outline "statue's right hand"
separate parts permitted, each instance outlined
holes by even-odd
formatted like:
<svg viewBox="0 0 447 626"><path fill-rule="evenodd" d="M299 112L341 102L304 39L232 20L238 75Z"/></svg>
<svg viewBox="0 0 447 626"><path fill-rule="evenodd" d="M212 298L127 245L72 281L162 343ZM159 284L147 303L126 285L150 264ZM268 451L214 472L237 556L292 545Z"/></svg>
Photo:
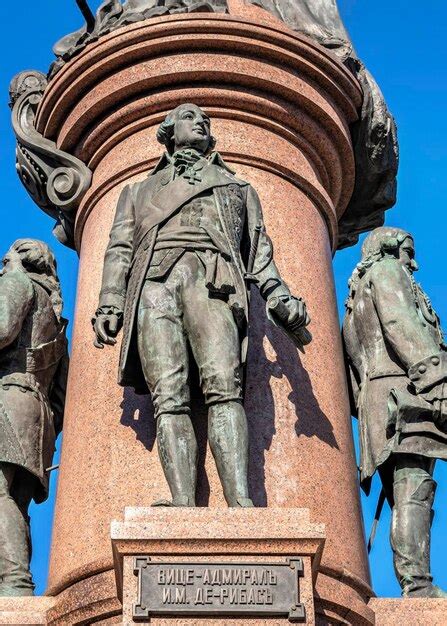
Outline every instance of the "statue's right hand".
<svg viewBox="0 0 447 626"><path fill-rule="evenodd" d="M94 346L103 350L104 345L116 345L116 336L120 327L121 316L114 313L104 313L98 312L93 321L93 326L96 337L95 336Z"/></svg>

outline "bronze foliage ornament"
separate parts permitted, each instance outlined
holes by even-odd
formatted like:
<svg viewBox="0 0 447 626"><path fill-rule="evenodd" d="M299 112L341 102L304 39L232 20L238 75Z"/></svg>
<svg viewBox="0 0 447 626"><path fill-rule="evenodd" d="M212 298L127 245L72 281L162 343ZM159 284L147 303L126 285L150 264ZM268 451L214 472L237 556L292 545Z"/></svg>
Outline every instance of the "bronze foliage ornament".
<svg viewBox="0 0 447 626"><path fill-rule="evenodd" d="M30 70L19 73L12 81L10 87L10 105L12 109L12 125L17 140L16 159L16 167L20 180L35 203L46 213L57 220L53 232L58 240L69 247L74 247L73 232L75 214L80 202L90 185L92 174L88 167L81 161L73 156L57 148L56 144L39 133L35 126L36 113L47 84L46 76L38 71Z"/></svg>
<svg viewBox="0 0 447 626"><path fill-rule="evenodd" d="M105 0L100 4L94 16L86 0L76 0L85 20L85 24L80 29L61 38L54 46L53 51L57 58L50 69L50 79L71 59L81 52L85 47L107 34L125 26L159 16L186 13L222 13L227 12L227 0L123 0Z"/></svg>

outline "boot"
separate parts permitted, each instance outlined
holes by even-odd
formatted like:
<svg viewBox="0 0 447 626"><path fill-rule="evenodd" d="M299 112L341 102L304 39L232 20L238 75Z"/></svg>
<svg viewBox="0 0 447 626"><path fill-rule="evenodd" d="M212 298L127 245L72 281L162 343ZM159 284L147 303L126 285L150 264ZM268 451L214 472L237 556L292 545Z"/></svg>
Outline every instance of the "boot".
<svg viewBox="0 0 447 626"><path fill-rule="evenodd" d="M214 457L223 489L225 498L229 507L239 507L248 508L254 506L248 494L248 430L245 412L241 403L233 401L211 405L209 409L209 426L208 431L210 447Z"/></svg>
<svg viewBox="0 0 447 626"><path fill-rule="evenodd" d="M157 442L161 464L172 495L172 501L160 500L154 503L153 506L195 507L195 496L197 476L198 449L195 435L189 414L163 414L158 417L157 424Z"/></svg>
<svg viewBox="0 0 447 626"><path fill-rule="evenodd" d="M430 536L433 504L436 484L429 473L421 467L406 466L396 468L394 476L394 505L392 515L391 543L394 554L394 565L396 574L402 589L402 596L407 597L447 597L443 591L432 584L432 577L430 573Z"/></svg>
<svg viewBox="0 0 447 626"><path fill-rule="evenodd" d="M415 588L415 582L417 585L417 580L413 579L413 583L412 588L407 590L403 588L402 597L423 598L447 598L447 593L437 586L431 583L427 583L427 581L422 581L421 580L422 584L419 588Z"/></svg>
<svg viewBox="0 0 447 626"><path fill-rule="evenodd" d="M237 502L239 507L242 508L252 508L255 506L250 498L238 498Z"/></svg>
<svg viewBox="0 0 447 626"><path fill-rule="evenodd" d="M183 498L179 496L171 500L161 499L153 502L151 506L154 507L195 507L195 503L190 500L190 498L186 497Z"/></svg>
<svg viewBox="0 0 447 626"><path fill-rule="evenodd" d="M30 557L29 542L29 526L14 500L5 489L0 489L0 597L25 597L34 595L34 586L29 568Z"/></svg>

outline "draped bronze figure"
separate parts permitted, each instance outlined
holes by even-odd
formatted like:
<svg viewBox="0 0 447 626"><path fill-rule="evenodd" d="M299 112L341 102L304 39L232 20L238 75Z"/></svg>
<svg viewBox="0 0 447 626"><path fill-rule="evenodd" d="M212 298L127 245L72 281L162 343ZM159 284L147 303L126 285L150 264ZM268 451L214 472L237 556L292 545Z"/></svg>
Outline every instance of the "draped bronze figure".
<svg viewBox="0 0 447 626"><path fill-rule="evenodd" d="M362 487L369 493L371 479L375 471L379 471L385 494L392 509L391 543L394 554L394 566L404 596L421 597L447 597L445 593L433 584L430 572L430 531L435 485L432 475L435 459L447 459L447 351L439 321L428 297L414 279L413 273L418 269L414 256L414 243L411 234L397 228L381 227L373 231L364 241L361 258L350 280L350 290L343 327L343 333L353 401L352 412L359 420L361 458L360 467Z"/></svg>
<svg viewBox="0 0 447 626"><path fill-rule="evenodd" d="M28 508L32 499L39 503L48 497L48 469L52 463L56 437L62 428L68 360L67 343L65 334L66 322L61 316L62 302L54 257L45 243L23 238L14 243L3 259L3 269L0 274L0 596L32 596L34 587L29 569L30 547Z"/></svg>
<svg viewBox="0 0 447 626"><path fill-rule="evenodd" d="M195 506L197 445L191 420L188 353L190 349L198 370L205 401L208 406L208 435L228 506L252 506L247 485L248 441L246 417L243 406L243 366L246 356L249 285L255 283L266 301L271 319L281 326L298 345L308 343L311 334L304 328L309 322L304 302L290 294L274 263L271 242L265 231L259 198L251 185L237 178L214 149L215 140L210 133L210 118L195 104L182 104L168 115L158 131L158 138L167 150L147 180L125 187L120 197L106 253L99 305L94 322L97 346L116 343L115 336L122 323L124 327L119 376L119 384L132 386L138 391L150 390L155 409L159 455L171 492L173 506Z"/></svg>

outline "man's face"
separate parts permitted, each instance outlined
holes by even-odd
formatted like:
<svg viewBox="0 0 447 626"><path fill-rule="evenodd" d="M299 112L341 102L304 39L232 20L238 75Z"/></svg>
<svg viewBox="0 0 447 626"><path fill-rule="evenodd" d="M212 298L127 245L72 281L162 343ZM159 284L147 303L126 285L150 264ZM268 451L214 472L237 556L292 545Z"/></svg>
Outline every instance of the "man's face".
<svg viewBox="0 0 447 626"><path fill-rule="evenodd" d="M209 147L210 139L210 119L197 105L182 105L174 114L174 151L184 148L194 148L200 152L205 153Z"/></svg>
<svg viewBox="0 0 447 626"><path fill-rule="evenodd" d="M418 265L414 258L415 256L415 252L414 243L412 239L407 237L400 246L399 251L399 258L402 264L409 270L413 272L418 270Z"/></svg>
<svg viewBox="0 0 447 626"><path fill-rule="evenodd" d="M10 248L3 258L2 262L2 266L3 266L0 270L0 276L1 276L14 269L23 269L21 261L21 256L17 251L12 248Z"/></svg>

